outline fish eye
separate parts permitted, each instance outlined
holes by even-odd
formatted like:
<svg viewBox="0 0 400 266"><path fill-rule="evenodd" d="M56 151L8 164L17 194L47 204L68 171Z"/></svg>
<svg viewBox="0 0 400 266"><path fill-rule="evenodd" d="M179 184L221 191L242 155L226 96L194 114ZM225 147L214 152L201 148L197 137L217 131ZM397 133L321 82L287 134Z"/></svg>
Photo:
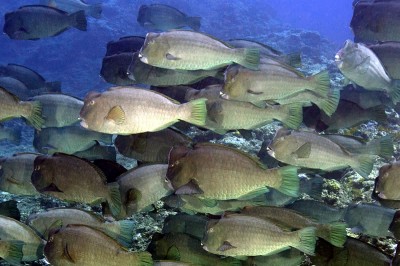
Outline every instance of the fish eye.
<svg viewBox="0 0 400 266"><path fill-rule="evenodd" d="M88 105L92 105L91 106L95 104L95 101L93 100L91 100Z"/></svg>
<svg viewBox="0 0 400 266"><path fill-rule="evenodd" d="M52 235L48 240L48 242L53 242L54 238Z"/></svg>

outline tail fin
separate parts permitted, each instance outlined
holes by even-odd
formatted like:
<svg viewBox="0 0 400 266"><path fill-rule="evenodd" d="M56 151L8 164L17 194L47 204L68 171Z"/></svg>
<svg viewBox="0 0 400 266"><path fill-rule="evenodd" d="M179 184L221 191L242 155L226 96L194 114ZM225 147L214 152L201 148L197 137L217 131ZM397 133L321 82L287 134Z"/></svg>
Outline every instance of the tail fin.
<svg viewBox="0 0 400 266"><path fill-rule="evenodd" d="M307 227L297 231L300 241L293 246L294 247L299 250L307 254L308 255L314 255L316 242L316 228L314 227Z"/></svg>
<svg viewBox="0 0 400 266"><path fill-rule="evenodd" d="M343 247L344 243L346 242L347 236L346 227L348 226L344 223L340 222L334 222L330 224L322 224L317 226L317 228L316 235L319 237L324 239L333 245L337 247Z"/></svg>
<svg viewBox="0 0 400 266"><path fill-rule="evenodd" d="M287 116L284 116L286 117L280 121L285 124L288 128L295 129L299 128L299 127L303 120L303 113L302 104L300 103L296 103L294 104L290 104L288 107L289 111Z"/></svg>
<svg viewBox="0 0 400 266"><path fill-rule="evenodd" d="M127 247L130 247L133 241L134 229L134 228L136 224L134 221L127 220L123 220L121 221L116 221L111 223L107 223L102 226L102 231L103 231L108 235L114 239L116 239L118 242Z"/></svg>
<svg viewBox="0 0 400 266"><path fill-rule="evenodd" d="M252 48L247 48L243 49L244 51L244 56L242 60L239 61L241 62L235 62L243 66L252 70L258 70L260 61L260 53L258 49Z"/></svg>
<svg viewBox="0 0 400 266"><path fill-rule="evenodd" d="M94 4L90 7L89 12L88 12L90 16L97 19L101 18L102 8L102 4L100 3L98 4Z"/></svg>
<svg viewBox="0 0 400 266"><path fill-rule="evenodd" d="M20 241L12 240L8 241L4 240L0 240L0 242L2 242L6 244L7 248L7 250L5 250L3 259L12 265L21 265L21 263L23 256L22 247L23 249L24 242Z"/></svg>
<svg viewBox="0 0 400 266"><path fill-rule="evenodd" d="M151 254L148 252L144 251L144 252L133 252L129 253L136 257L133 261L137 262L132 264L136 265L141 266L152 266L153 264L153 262Z"/></svg>
<svg viewBox="0 0 400 266"><path fill-rule="evenodd" d="M322 96L328 95L330 87L330 82L329 73L326 69L325 71L321 71L321 72L310 77L309 78L309 79L314 81L315 84L314 87L313 91Z"/></svg>
<svg viewBox="0 0 400 266"><path fill-rule="evenodd" d="M279 188L275 188L280 192L292 197L298 197L300 183L299 178L297 172L297 167L291 166L286 166L278 169L280 175L282 180Z"/></svg>
<svg viewBox="0 0 400 266"><path fill-rule="evenodd" d="M32 105L31 111L29 115L25 116L25 118L35 129L40 130L45 122L41 115L42 109L41 103L36 101L33 101L28 103Z"/></svg>
<svg viewBox="0 0 400 266"><path fill-rule="evenodd" d="M291 53L284 56L284 59L287 64L293 67L298 68L302 67L301 54L300 52L295 52L297 53Z"/></svg>
<svg viewBox="0 0 400 266"><path fill-rule="evenodd" d="M367 150L372 151L374 154L389 160L390 159L392 158L394 151L393 141L391 137L392 136L387 135L378 139L373 140L367 144Z"/></svg>
<svg viewBox="0 0 400 266"><path fill-rule="evenodd" d="M108 184L109 190L109 196L107 200L110 210L113 216L118 217L119 213L120 214L122 206L121 197L118 183L110 183Z"/></svg>
<svg viewBox="0 0 400 266"><path fill-rule="evenodd" d="M0 203L0 211L1 215L7 216L19 221L20 219L20 212L17 206L17 202L14 200L11 200L7 201Z"/></svg>
<svg viewBox="0 0 400 266"><path fill-rule="evenodd" d="M190 110L190 114L189 116L178 118L180 119L195 125L202 126L206 125L205 124L206 119L207 115L206 103L207 99L203 98L200 98L189 102L182 105L182 107L191 109Z"/></svg>
<svg viewBox="0 0 400 266"><path fill-rule="evenodd" d="M400 102L400 81L398 80L393 80L391 89L390 94L392 100L394 104L398 104L396 103Z"/></svg>
<svg viewBox="0 0 400 266"><path fill-rule="evenodd" d="M187 21L188 27L192 28L194 31L198 31L200 30L201 22L201 17L187 17Z"/></svg>
<svg viewBox="0 0 400 266"><path fill-rule="evenodd" d="M70 14L69 17L71 18L72 22L71 21L72 26L78 29L78 30L85 31L87 30L87 22L86 18L85 11L81 10L80 11Z"/></svg>
<svg viewBox="0 0 400 266"><path fill-rule="evenodd" d="M336 110L338 106L340 98L340 90L334 90L336 89L332 90L328 93L328 98L321 98L321 101L317 103L315 103L321 110L325 112L326 115L331 116Z"/></svg>
<svg viewBox="0 0 400 266"><path fill-rule="evenodd" d="M370 155L361 155L357 156L357 165L351 165L352 168L360 175L365 178L368 177L372 170L374 162L374 156Z"/></svg>
<svg viewBox="0 0 400 266"><path fill-rule="evenodd" d="M371 113L372 113L374 118L372 119L374 120L380 124L387 124L388 120L387 115L385 111L385 107L383 106L372 107Z"/></svg>

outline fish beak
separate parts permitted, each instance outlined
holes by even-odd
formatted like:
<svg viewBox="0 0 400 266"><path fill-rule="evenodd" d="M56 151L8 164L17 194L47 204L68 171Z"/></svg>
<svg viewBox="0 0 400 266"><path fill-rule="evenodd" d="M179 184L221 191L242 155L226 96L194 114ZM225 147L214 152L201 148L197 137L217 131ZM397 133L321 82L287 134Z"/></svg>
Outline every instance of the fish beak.
<svg viewBox="0 0 400 266"><path fill-rule="evenodd" d="M143 63L148 64L148 61L147 57L146 57L142 55L144 54L140 53L139 52L138 57Z"/></svg>
<svg viewBox="0 0 400 266"><path fill-rule="evenodd" d="M341 60L341 58L339 54L336 54L335 57L335 62L340 62Z"/></svg>
<svg viewBox="0 0 400 266"><path fill-rule="evenodd" d="M88 129L88 125L85 121L85 120L81 118L81 120L80 124L83 128Z"/></svg>
<svg viewBox="0 0 400 266"><path fill-rule="evenodd" d="M228 95L224 93L220 92L220 97L224 99L229 100L229 95Z"/></svg>
<svg viewBox="0 0 400 266"><path fill-rule="evenodd" d="M270 156L275 158L275 152L271 149L272 148L268 146L267 148L267 152Z"/></svg>

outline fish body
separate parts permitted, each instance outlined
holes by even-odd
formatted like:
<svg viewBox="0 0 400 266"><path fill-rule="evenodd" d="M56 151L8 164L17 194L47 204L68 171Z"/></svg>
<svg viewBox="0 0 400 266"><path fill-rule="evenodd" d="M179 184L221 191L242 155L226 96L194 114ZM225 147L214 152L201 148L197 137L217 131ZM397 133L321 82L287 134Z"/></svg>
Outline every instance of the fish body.
<svg viewBox="0 0 400 266"><path fill-rule="evenodd" d="M18 195L30 195L34 196L39 194L33 185L30 179L30 176L33 171L34 167L34 161L39 154L29 153L22 153L20 154L16 154L11 157L6 157L0 158L0 189L7 192Z"/></svg>
<svg viewBox="0 0 400 266"><path fill-rule="evenodd" d="M346 150L345 148L323 136L312 132L292 132L282 129L278 131L269 147L269 154L279 161L292 165L314 169L320 169L326 171L331 171L345 168L350 166L358 173L364 177L368 176L372 169L374 161L374 156L367 154L353 154Z"/></svg>
<svg viewBox="0 0 400 266"><path fill-rule="evenodd" d="M266 266L275 265L296 266L301 265L301 264L304 260L304 254L300 251L294 248L290 248L290 249L283 251L273 255L263 256L250 257L245 261L243 265L246 266Z"/></svg>
<svg viewBox="0 0 400 266"><path fill-rule="evenodd" d="M79 265L84 266L106 265L115 266L126 266L130 265L147 266L153 265L150 253L144 252L130 252L113 239L101 232L86 226L78 225L70 225L51 234L47 243L44 249L44 253L46 258L52 265L57 266Z"/></svg>
<svg viewBox="0 0 400 266"><path fill-rule="evenodd" d="M116 151L114 146L106 145L102 145L98 143L95 144L95 145L86 150L75 152L74 155L78 157L84 158L91 161L99 159L104 159L114 161L116 161Z"/></svg>
<svg viewBox="0 0 400 266"><path fill-rule="evenodd" d="M73 14L69 14L61 10L45 6L37 5L33 5L29 6L23 6L12 12L5 14L5 22L3 30L11 39L24 40L35 40L58 35L71 27L74 27L82 31L86 31L87 22L84 11L79 11Z"/></svg>
<svg viewBox="0 0 400 266"><path fill-rule="evenodd" d="M61 127L54 127L44 128L40 131L36 131L34 137L33 145L35 149L42 153L47 154L52 154L56 152L60 152L69 154L73 154L82 151L84 151L98 144L98 141L104 142L106 144L112 144L112 135L99 133L99 132L90 131L78 126L74 125L73 126Z"/></svg>
<svg viewBox="0 0 400 266"><path fill-rule="evenodd" d="M199 239L197 240L202 240L206 229L206 225L209 219L207 217L198 215L193 215L178 213L179 214L169 216L165 219L164 224L162 231L163 234L176 233L183 233L190 236Z"/></svg>
<svg viewBox="0 0 400 266"><path fill-rule="evenodd" d="M69 126L78 122L80 109L81 109L83 105L83 101L74 97L68 95L62 94L45 94L43 95L36 96L32 98L32 99L41 103L42 107L42 116L45 121L43 127L62 127Z"/></svg>
<svg viewBox="0 0 400 266"><path fill-rule="evenodd" d="M141 162L156 163L168 163L168 155L172 147L176 145L184 145L189 146L192 142L190 138L178 131L170 128L167 128L160 131L154 132L149 132L125 136L117 136L114 144L121 154L127 157L133 158Z"/></svg>
<svg viewBox="0 0 400 266"><path fill-rule="evenodd" d="M215 254L227 256L256 256L267 255L291 247L296 248L308 254L314 254L315 242L315 227L308 227L299 231L287 232L282 231L275 225L262 219L250 216L242 215L232 215L216 220L209 220L207 231L203 240L203 248L209 252Z"/></svg>
<svg viewBox="0 0 400 266"><path fill-rule="evenodd" d="M31 178L33 184L38 191L44 194L52 196L62 200L78 202L90 204L95 204L107 201L114 216L120 213L121 205L121 198L118 184L114 183L106 184L106 178L103 172L99 170L94 165L87 161L71 155L57 153L52 156L39 156L35 159L33 172Z"/></svg>
<svg viewBox="0 0 400 266"><path fill-rule="evenodd" d="M62 10L68 13L72 13L77 12L81 10L84 10L86 14L94 18L100 18L101 16L102 10L102 6L99 2L99 4L94 4L90 5L81 0L43 0L44 3L49 6L52 7Z"/></svg>
<svg viewBox="0 0 400 266"><path fill-rule="evenodd" d="M220 200L237 199L257 191L259 194L266 191L266 187L273 187L289 195L297 195L299 186L299 180L297 176L297 169L294 167L288 167L271 169L267 169L256 159L238 150L225 146L208 143L200 143L195 145L192 149L180 146L172 149L169 156L169 165L167 176L175 190L175 194L199 194L195 196L202 198Z"/></svg>
<svg viewBox="0 0 400 266"><path fill-rule="evenodd" d="M313 200L298 200L285 207L294 210L321 223L329 223L333 222L342 221L345 213L346 209L341 209L330 206L322 202L317 201Z"/></svg>
<svg viewBox="0 0 400 266"><path fill-rule="evenodd" d="M120 38L116 41L111 41L107 43L106 52L106 57L109 56L124 53L134 53L140 50L144 43L145 38L140 36L126 36Z"/></svg>
<svg viewBox="0 0 400 266"><path fill-rule="evenodd" d="M231 48L222 42L210 36L197 32L176 30L168 32L156 33L148 33L144 44L139 54L140 60L145 63L154 66L162 68L188 70L211 69L219 68L234 63L240 64L251 69L258 69L259 61L259 51L254 49Z"/></svg>
<svg viewBox="0 0 400 266"><path fill-rule="evenodd" d="M201 24L201 17L190 17L175 8L171 6L160 4L152 4L150 5L141 5L139 9L137 20L140 25L150 31L165 31L173 29L177 29L185 27L189 27L196 31L199 31Z"/></svg>
<svg viewBox="0 0 400 266"><path fill-rule="evenodd" d="M400 72L398 68L398 66L400 63L400 55L399 57L400 49L400 44L397 42L384 42L376 44L372 45L369 45L368 48L372 50L380 60L385 69L390 77L393 79L400 79Z"/></svg>
<svg viewBox="0 0 400 266"><path fill-rule="evenodd" d="M8 217L4 216L0 216L0 236L1 240L6 241L19 241L23 243L22 250L23 258L22 256L22 261L34 261L43 258L43 249L45 242L35 233L33 229L26 225L18 221Z"/></svg>
<svg viewBox="0 0 400 266"><path fill-rule="evenodd" d="M132 87L115 87L101 94L97 93L89 94L86 98L80 113L81 121L81 125L85 128L104 133L126 135L147 132L159 131L181 120L187 121L196 125L204 125L206 116L205 99L200 99L181 105L174 102L165 96L148 90Z"/></svg>
<svg viewBox="0 0 400 266"><path fill-rule="evenodd" d="M235 65L228 67L225 73L225 84L222 91L222 97L226 99L250 102L256 104L261 101L282 99L303 91L308 90L312 91L322 96L326 95L329 91L329 77L326 71L321 72L313 76L306 77L292 68L277 63L271 64L260 65L260 71L255 71Z"/></svg>

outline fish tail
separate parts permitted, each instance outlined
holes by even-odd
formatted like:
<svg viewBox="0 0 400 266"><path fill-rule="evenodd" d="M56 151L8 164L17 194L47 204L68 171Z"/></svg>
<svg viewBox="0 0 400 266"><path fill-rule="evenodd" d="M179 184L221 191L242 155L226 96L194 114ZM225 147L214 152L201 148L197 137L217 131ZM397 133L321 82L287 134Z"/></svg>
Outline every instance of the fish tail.
<svg viewBox="0 0 400 266"><path fill-rule="evenodd" d="M367 144L368 146L368 150L370 150L375 151L375 155L377 155L386 159L391 159L393 155L394 151L392 136L387 135L375 140L373 140Z"/></svg>
<svg viewBox="0 0 400 266"><path fill-rule="evenodd" d="M41 103L37 101L32 101L34 102L24 102L24 103L32 105L31 106L29 114L25 115L24 117L35 129L40 130L45 122L42 116L41 115L42 111L42 107Z"/></svg>
<svg viewBox="0 0 400 266"><path fill-rule="evenodd" d="M198 31L200 30L201 22L201 17L187 17L187 21L188 27L192 28L194 31Z"/></svg>
<svg viewBox="0 0 400 266"><path fill-rule="evenodd" d="M329 73L326 69L325 71L321 71L321 72L314 75L309 78L310 79L315 83L313 92L314 91L318 94L322 96L326 96L329 92L330 88L330 82Z"/></svg>
<svg viewBox="0 0 400 266"><path fill-rule="evenodd" d="M374 118L372 119L374 120L380 124L387 124L388 121L384 106L377 106L372 108L371 113L372 113Z"/></svg>
<svg viewBox="0 0 400 266"><path fill-rule="evenodd" d="M280 186L276 189L281 192L289 196L296 197L298 197L300 183L297 172L297 167L293 166L286 166L278 169L279 174L281 177L281 181L282 179Z"/></svg>
<svg viewBox="0 0 400 266"><path fill-rule="evenodd" d="M393 80L392 83L392 85L390 89L390 93L389 93L392 100L394 104L398 103L400 100L400 81L398 80Z"/></svg>
<svg viewBox="0 0 400 266"><path fill-rule="evenodd" d="M336 110L338 106L340 98L340 90L332 90L328 93L327 97L328 96L327 98L321 98L321 101L317 103L315 103L317 106L329 116L331 116Z"/></svg>
<svg viewBox="0 0 400 266"><path fill-rule="evenodd" d="M302 67L301 53L299 52L294 52L296 53L291 53L284 56L285 60L286 63L287 61L287 64L293 67L298 68Z"/></svg>
<svg viewBox="0 0 400 266"><path fill-rule="evenodd" d="M86 18L85 11L81 10L80 11L70 14L69 17L71 18L72 22L71 22L73 27L77 28L78 30L85 31L87 30L87 22Z"/></svg>
<svg viewBox="0 0 400 266"><path fill-rule="evenodd" d="M288 114L280 121L283 123L288 127L292 129L296 129L299 127L303 120L303 113L302 104L300 103L293 103L295 104L290 104L288 107Z"/></svg>
<svg viewBox="0 0 400 266"><path fill-rule="evenodd" d="M4 211L3 215L7 216L19 221L20 219L20 212L17 206L17 202L14 200L10 200L8 201L7 201L0 203L0 208Z"/></svg>
<svg viewBox="0 0 400 266"><path fill-rule="evenodd" d="M179 119L183 120L192 124L200 126L204 126L205 124L206 119L207 115L206 103L207 99L203 98L199 98L199 99L194 100L184 104L180 106L186 109L184 110L189 110L189 114L184 117L179 117Z"/></svg>
<svg viewBox="0 0 400 266"><path fill-rule="evenodd" d="M243 66L252 70L258 70L260 61L260 53L259 49L253 48L246 48L241 50L245 51L243 52L243 56L239 62L235 62Z"/></svg>
<svg viewBox="0 0 400 266"><path fill-rule="evenodd" d="M8 241L4 240L0 240L6 242L8 245L7 249L5 252L3 259L12 265L21 265L22 257L23 259L23 254L22 250L24 243L23 241L12 240Z"/></svg>
<svg viewBox="0 0 400 266"><path fill-rule="evenodd" d="M372 170L374 162L374 156L372 155L359 155L358 157L357 155L356 165L352 166L351 166L354 170L356 172L360 175L365 178L368 177Z"/></svg>
<svg viewBox="0 0 400 266"><path fill-rule="evenodd" d="M348 226L344 223L340 222L332 222L334 223L326 224L321 224L317 226L316 234L318 238L319 237L324 239L333 245L337 247L343 247L344 243L346 242L347 236L346 227Z"/></svg>
<svg viewBox="0 0 400 266"><path fill-rule="evenodd" d="M90 7L89 14L92 17L97 19L101 17L102 9L102 4L100 3L96 4L94 4Z"/></svg>
<svg viewBox="0 0 400 266"><path fill-rule="evenodd" d="M108 145L112 145L113 144L112 137L113 139L113 135L111 134L99 133L99 138L98 140Z"/></svg>
<svg viewBox="0 0 400 266"><path fill-rule="evenodd" d="M316 228L314 227L307 227L297 231L298 236L300 240L294 245L292 246L299 250L307 254L308 255L314 255L316 242Z"/></svg>
<svg viewBox="0 0 400 266"><path fill-rule="evenodd" d="M117 221L110 223L106 223L104 227L106 233L113 238L125 246L129 247L132 243L133 242L134 228L136 224L134 221L127 220L123 220L121 221Z"/></svg>
<svg viewBox="0 0 400 266"><path fill-rule="evenodd" d="M133 265L144 266L152 266L153 264L153 262L151 254L149 252L143 251L145 252L130 253L137 258L135 259L140 261L137 261L139 262Z"/></svg>
<svg viewBox="0 0 400 266"><path fill-rule="evenodd" d="M120 214L122 206L121 197L118 183L110 183L109 185L108 183L109 195L108 199L107 201L111 212L113 216L118 217L119 213Z"/></svg>

